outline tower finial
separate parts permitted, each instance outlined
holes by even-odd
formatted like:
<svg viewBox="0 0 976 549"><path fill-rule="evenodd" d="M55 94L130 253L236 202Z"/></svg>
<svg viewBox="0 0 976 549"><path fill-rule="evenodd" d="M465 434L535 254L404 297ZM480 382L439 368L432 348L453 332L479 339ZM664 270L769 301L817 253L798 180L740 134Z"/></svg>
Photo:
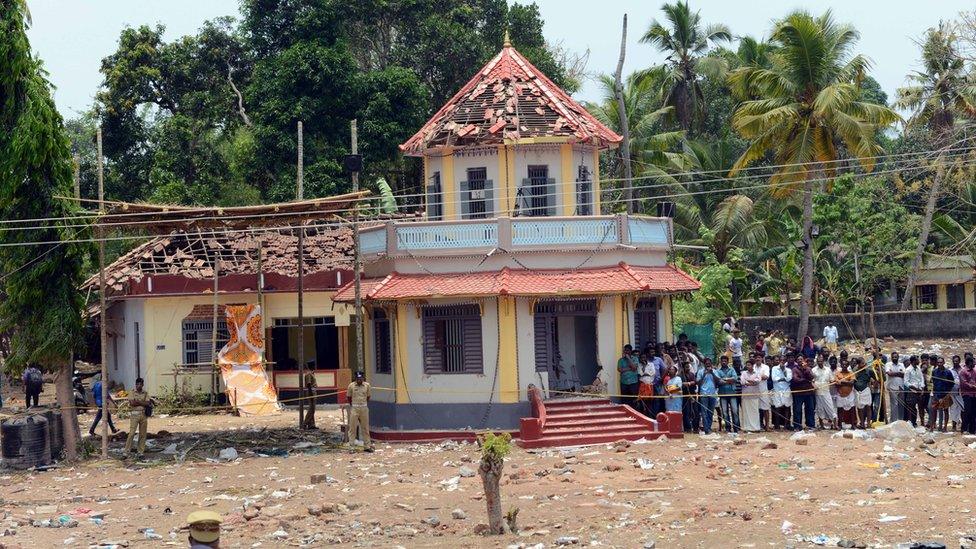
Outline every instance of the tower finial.
<svg viewBox="0 0 976 549"><path fill-rule="evenodd" d="M503 47L511 47L509 32L507 28L504 33L504 38Z"/></svg>

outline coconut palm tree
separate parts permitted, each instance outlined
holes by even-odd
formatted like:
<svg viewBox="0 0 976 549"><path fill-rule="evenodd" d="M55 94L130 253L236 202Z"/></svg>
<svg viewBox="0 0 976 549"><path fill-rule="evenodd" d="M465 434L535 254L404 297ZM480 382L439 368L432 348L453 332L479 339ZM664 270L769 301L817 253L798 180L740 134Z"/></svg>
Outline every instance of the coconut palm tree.
<svg viewBox="0 0 976 549"><path fill-rule="evenodd" d="M877 142L877 130L900 120L898 115L887 107L860 101L858 83L871 64L865 57L850 53L859 35L853 27L836 23L829 11L817 18L803 10L793 12L775 25L770 41L778 48L772 55L770 68L742 67L732 72L729 79L733 86L746 84L755 98L741 103L733 117L733 127L751 143L732 168L729 175L734 175L750 164L768 157L777 168L770 178L771 194L777 197L802 195L802 226L801 239L804 249L798 340L807 334L813 285L813 196L818 187L816 179L833 176L840 143L869 171L873 166L873 158L882 151Z"/></svg>
<svg viewBox="0 0 976 549"><path fill-rule="evenodd" d="M700 80L702 75L718 76L724 73L725 65L721 57L710 55L708 49L714 43L731 40L731 33L726 25L703 25L698 11L692 12L687 1L679 2L665 3L662 8L666 19L665 24L654 20L640 41L652 45L668 56L664 67L666 77L662 83L664 94L664 104L674 108L674 115L682 129L692 135L695 129L700 127L705 108Z"/></svg>
<svg viewBox="0 0 976 549"><path fill-rule="evenodd" d="M949 142L951 134L959 119L976 117L976 82L958 51L958 37L952 25L940 22L939 26L928 30L922 45L923 70L909 75L912 85L897 90L896 106L913 112L907 123L908 131L923 125L932 133L938 145L943 147ZM918 274L929 238L936 204L941 192L947 169L940 154L937 161L923 216L919 240L909 273L905 295L900 310L906 310L910 307Z"/></svg>

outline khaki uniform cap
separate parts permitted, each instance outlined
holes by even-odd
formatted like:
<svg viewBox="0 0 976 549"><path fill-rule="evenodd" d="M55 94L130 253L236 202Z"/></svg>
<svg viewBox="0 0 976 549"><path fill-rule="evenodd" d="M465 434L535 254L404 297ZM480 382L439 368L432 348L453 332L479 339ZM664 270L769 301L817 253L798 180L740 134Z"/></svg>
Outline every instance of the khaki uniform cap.
<svg viewBox="0 0 976 549"><path fill-rule="evenodd" d="M205 543L210 543L219 539L221 518L219 514L213 511L205 510L192 512L187 518L191 536L196 540Z"/></svg>

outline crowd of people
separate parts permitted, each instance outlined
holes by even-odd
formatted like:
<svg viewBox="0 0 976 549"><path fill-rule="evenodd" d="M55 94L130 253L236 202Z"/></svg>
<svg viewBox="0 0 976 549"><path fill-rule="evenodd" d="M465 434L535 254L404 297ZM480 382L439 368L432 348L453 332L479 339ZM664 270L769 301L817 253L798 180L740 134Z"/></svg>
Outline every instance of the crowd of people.
<svg viewBox="0 0 976 549"><path fill-rule="evenodd" d="M976 358L970 353L948 358L929 353L902 357L895 351L887 355L877 348L866 348L863 356L854 356L838 347L837 327L827 326L819 343L808 336L798 345L778 332L757 334L752 345L747 345L735 324L726 323L727 343L716 364L712 358L703 356L696 343L681 334L676 343L651 343L641 347L625 346L617 364L623 401L651 418L665 411L681 411L685 432L711 433L717 420L716 430L753 432L779 430L867 428L875 424L902 419L934 431L976 433Z"/></svg>

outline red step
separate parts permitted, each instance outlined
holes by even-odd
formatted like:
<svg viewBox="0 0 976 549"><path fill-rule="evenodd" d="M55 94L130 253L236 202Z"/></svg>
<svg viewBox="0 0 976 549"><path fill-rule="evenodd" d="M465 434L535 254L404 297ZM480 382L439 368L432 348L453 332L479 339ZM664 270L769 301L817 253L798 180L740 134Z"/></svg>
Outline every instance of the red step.
<svg viewBox="0 0 976 549"><path fill-rule="evenodd" d="M659 431L642 416L638 416L633 410L605 399L572 399L574 400L542 401L546 419L538 438L527 440L523 437L519 442L521 446L528 448L592 445L624 440L652 439L668 435L664 431Z"/></svg>
<svg viewBox="0 0 976 549"><path fill-rule="evenodd" d="M635 429L631 430L608 431L601 434L587 434L551 436L544 436L536 440L521 441L520 445L525 448L538 448L568 446L579 446L611 443L620 440L636 441L643 438L649 440L668 435L662 432L656 432L649 429Z"/></svg>

